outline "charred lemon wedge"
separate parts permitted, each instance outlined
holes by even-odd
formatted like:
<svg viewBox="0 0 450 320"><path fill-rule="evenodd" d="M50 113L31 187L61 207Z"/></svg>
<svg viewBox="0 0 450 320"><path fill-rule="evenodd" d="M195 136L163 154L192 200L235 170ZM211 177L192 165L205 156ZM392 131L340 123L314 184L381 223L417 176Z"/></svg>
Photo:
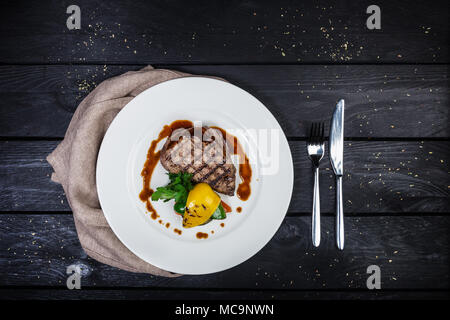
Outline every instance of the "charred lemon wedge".
<svg viewBox="0 0 450 320"><path fill-rule="evenodd" d="M189 192L186 204L186 208L183 219L183 227L188 228L194 227L200 225L204 223L211 217L214 212L218 207L221 201L219 195L216 194L208 184L204 183L199 183Z"/></svg>

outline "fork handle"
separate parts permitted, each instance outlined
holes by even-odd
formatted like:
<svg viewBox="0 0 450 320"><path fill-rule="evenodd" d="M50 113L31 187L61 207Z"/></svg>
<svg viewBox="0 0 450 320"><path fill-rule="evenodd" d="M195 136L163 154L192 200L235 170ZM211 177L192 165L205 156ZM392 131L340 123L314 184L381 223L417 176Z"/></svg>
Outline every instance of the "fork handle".
<svg viewBox="0 0 450 320"><path fill-rule="evenodd" d="M342 185L342 176L336 176L336 235L337 247L341 250L345 249L344 248L344 223L343 208Z"/></svg>
<svg viewBox="0 0 450 320"><path fill-rule="evenodd" d="M320 206L319 183L319 168L315 166L314 171L314 181L313 198L312 221L312 242L315 247L318 247L320 243L321 238L320 219Z"/></svg>

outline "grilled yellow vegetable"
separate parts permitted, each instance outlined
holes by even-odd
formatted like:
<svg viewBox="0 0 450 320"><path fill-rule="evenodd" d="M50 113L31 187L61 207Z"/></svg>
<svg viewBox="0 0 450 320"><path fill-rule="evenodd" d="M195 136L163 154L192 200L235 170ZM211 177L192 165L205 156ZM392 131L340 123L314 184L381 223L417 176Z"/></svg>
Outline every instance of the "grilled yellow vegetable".
<svg viewBox="0 0 450 320"><path fill-rule="evenodd" d="M194 227L202 224L206 222L211 217L214 212L218 207L221 201L219 195L216 194L208 184L204 183L199 183L190 191L187 200L186 204L186 208L183 219L183 227L188 228Z"/></svg>

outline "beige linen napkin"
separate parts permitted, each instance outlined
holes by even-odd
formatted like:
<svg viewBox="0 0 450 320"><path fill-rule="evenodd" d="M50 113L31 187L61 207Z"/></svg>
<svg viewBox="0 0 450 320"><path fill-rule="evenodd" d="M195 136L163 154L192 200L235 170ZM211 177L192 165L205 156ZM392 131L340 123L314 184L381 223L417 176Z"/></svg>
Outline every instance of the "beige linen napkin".
<svg viewBox="0 0 450 320"><path fill-rule="evenodd" d="M158 268L140 259L123 245L110 228L104 216L100 206L96 188L96 164L98 152L103 138L111 122L120 110L137 95L146 89L160 83L171 79L189 76L189 74L162 69L158 69L148 66L138 71L134 71L106 80L96 87L79 105L69 125L64 139L47 158L54 170L52 180L62 185L69 203L72 209L78 235L81 245L87 254L94 259L106 264L132 272L149 273L154 275L172 277L177 275Z"/></svg>

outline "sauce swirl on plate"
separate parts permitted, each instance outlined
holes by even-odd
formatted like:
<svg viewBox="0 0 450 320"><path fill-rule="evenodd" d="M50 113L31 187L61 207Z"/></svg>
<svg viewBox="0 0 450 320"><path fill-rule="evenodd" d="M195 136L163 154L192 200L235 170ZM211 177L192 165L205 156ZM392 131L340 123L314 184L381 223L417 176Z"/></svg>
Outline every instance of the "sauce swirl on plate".
<svg viewBox="0 0 450 320"><path fill-rule="evenodd" d="M194 127L193 123L188 120L178 120L173 122L169 125L165 125L156 139L152 141L147 153L147 157L141 173L143 180L143 187L139 195L140 200L146 203L146 207L152 218L154 220L158 219L159 217L151 202L151 197L154 191L150 186L152 174L156 166L160 160L160 150L156 150L158 143L164 139L170 137L174 130L182 128L188 129ZM249 160L240 143L236 137L228 133L223 129L219 127L211 127L221 131L222 134L232 148L232 155L237 155L239 158L239 174L241 181L236 191L238 198L243 201L246 201L249 197L251 193L251 189L250 185L252 176L252 171ZM226 204L223 201L222 204L226 212L231 212L231 208ZM196 238L207 238L208 235L203 233L198 233ZM181 230L174 229L174 232L181 234ZM166 223L166 228L170 227L170 223ZM163 224L162 219L159 224ZM223 222L220 227L224 227ZM238 208L238 212L240 212L240 208Z"/></svg>
<svg viewBox="0 0 450 320"><path fill-rule="evenodd" d="M226 138L229 145L233 146L233 155L238 155L239 159L239 174L242 181L239 185L236 192L237 195L240 200L244 201L248 200L251 193L251 189L250 185L252 176L252 171L249 160L242 147L240 143L236 137L228 133L222 128L213 126L211 127L220 130L223 136Z"/></svg>
<svg viewBox="0 0 450 320"><path fill-rule="evenodd" d="M153 140L147 153L147 159L141 172L141 176L143 177L143 188L139 195L140 200L146 203L146 208L151 214L152 219L156 220L159 216L154 208L151 203L150 198L154 191L150 186L151 178L155 167L160 159L160 150L156 151L157 144L162 140L170 136L174 130L181 128L189 128L193 126L193 122L186 120L178 120L173 122L169 125L165 125L159 134L157 139Z"/></svg>

